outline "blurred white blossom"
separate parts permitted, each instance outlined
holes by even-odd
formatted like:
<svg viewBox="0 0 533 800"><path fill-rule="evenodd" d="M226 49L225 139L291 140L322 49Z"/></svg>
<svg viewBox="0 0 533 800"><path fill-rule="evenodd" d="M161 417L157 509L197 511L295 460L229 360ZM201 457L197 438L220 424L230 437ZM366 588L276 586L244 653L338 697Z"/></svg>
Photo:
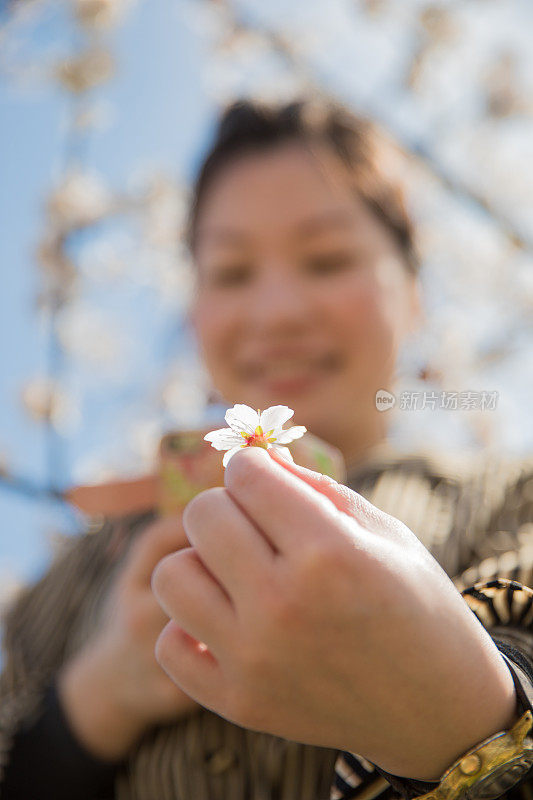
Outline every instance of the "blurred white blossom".
<svg viewBox="0 0 533 800"><path fill-rule="evenodd" d="M37 376L25 382L21 389L21 398L24 409L35 422L50 422L58 432L70 433L76 428L80 421L80 414L78 406L72 397L55 381L45 376Z"/></svg>
<svg viewBox="0 0 533 800"><path fill-rule="evenodd" d="M112 198L102 179L96 175L81 171L73 170L63 178L61 182L50 194L47 201L47 210L53 223L63 230L88 226L99 220L110 210L112 203Z"/></svg>
<svg viewBox="0 0 533 800"><path fill-rule="evenodd" d="M114 234L101 237L96 237L84 244L79 253L77 262L80 274L87 279L95 282L104 283L123 279L127 276L130 259L135 256L134 241L124 233L118 232Z"/></svg>
<svg viewBox="0 0 533 800"><path fill-rule="evenodd" d="M190 364L174 367L165 382L161 391L161 399L170 423L181 428L189 428L201 426L204 421L209 382L204 369L199 364Z"/></svg>
<svg viewBox="0 0 533 800"><path fill-rule="evenodd" d="M110 52L102 47L93 47L77 55L64 58L55 66L55 75L58 81L67 89L75 94L80 94L96 87L106 82L113 76L115 69L115 62Z"/></svg>
<svg viewBox="0 0 533 800"><path fill-rule="evenodd" d="M139 420L131 426L126 444L134 458L137 468L142 468L149 470L154 468L160 440L163 432L163 428L161 418L155 418Z"/></svg>
<svg viewBox="0 0 533 800"><path fill-rule="evenodd" d="M143 190L142 219L147 241L155 246L164 246L175 247L180 237L186 222L188 207L188 199L185 189L167 175L162 173L157 173L149 176Z"/></svg>
<svg viewBox="0 0 533 800"><path fill-rule="evenodd" d="M97 101L92 101L81 104L76 110L72 123L73 128L79 133L96 132L101 133L109 131L113 126L117 118L117 110L111 103L101 100Z"/></svg>
<svg viewBox="0 0 533 800"><path fill-rule="evenodd" d="M83 360L103 367L120 369L120 361L124 360L127 353L127 340L125 334L120 331L118 320L86 304L82 303L68 305L59 312L56 325L58 338L64 350L73 358Z"/></svg>
<svg viewBox="0 0 533 800"><path fill-rule="evenodd" d="M73 0L74 4L74 12L79 22L90 30L95 29L97 30L106 28L116 24L121 20L131 4L132 0Z"/></svg>

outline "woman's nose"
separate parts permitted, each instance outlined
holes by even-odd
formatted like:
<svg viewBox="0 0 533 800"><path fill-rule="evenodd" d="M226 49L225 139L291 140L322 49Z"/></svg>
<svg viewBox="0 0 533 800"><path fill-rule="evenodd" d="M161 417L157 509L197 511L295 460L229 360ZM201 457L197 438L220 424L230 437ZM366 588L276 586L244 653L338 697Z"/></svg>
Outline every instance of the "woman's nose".
<svg viewBox="0 0 533 800"><path fill-rule="evenodd" d="M256 283L246 308L252 316L255 324L259 324L268 329L290 325L296 325L308 322L313 315L313 301L309 293L298 277L272 271Z"/></svg>

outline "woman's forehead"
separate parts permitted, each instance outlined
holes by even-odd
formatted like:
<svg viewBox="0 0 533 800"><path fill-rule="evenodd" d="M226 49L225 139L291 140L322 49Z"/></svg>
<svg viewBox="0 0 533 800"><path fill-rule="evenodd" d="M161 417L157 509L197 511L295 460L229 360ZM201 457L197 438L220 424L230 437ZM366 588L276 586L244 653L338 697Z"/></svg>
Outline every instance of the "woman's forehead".
<svg viewBox="0 0 533 800"><path fill-rule="evenodd" d="M293 217L283 219L284 225L291 238L297 241L337 232L353 232L357 227L357 214L351 209L333 204L320 211L312 211L300 213L295 213ZM221 220L207 224L199 229L199 236L205 244L213 246L239 246L253 237L254 227L246 224L246 218L239 217L238 219Z"/></svg>
<svg viewBox="0 0 533 800"><path fill-rule="evenodd" d="M198 244L213 247L233 247L258 236L282 234L293 240L301 240L313 236L361 231L368 226L369 211L344 176L341 180L338 173L326 169L324 164L300 146L288 145L269 152L244 157L221 170L206 193L198 219L196 238Z"/></svg>

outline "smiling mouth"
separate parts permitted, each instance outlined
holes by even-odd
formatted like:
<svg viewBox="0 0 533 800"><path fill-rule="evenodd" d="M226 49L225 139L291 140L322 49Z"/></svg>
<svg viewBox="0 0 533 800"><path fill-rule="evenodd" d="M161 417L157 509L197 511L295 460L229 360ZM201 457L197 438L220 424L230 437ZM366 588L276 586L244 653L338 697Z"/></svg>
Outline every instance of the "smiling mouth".
<svg viewBox="0 0 533 800"><path fill-rule="evenodd" d="M254 380L260 380L271 384L282 383L292 383L312 380L323 374L334 371L341 366L342 360L339 355L328 354L317 358L283 358L268 360L256 361L242 370L242 377Z"/></svg>

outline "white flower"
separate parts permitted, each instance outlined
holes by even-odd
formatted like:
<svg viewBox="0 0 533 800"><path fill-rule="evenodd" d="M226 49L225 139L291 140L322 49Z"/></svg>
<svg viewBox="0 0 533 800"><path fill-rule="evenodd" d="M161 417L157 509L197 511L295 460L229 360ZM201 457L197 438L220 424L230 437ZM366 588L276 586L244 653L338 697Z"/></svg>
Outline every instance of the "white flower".
<svg viewBox="0 0 533 800"><path fill-rule="evenodd" d="M284 445L304 435L307 429L303 426L294 426L286 430L281 426L293 416L294 411L286 406L279 405L268 408L264 411L255 410L245 404L237 404L226 412L225 419L230 427L213 431L205 435L204 439L210 442L213 447L218 450L226 450L223 459L223 466L226 467L230 459L239 449L250 446L256 446L268 449L275 447L283 452L289 449L278 445Z"/></svg>

